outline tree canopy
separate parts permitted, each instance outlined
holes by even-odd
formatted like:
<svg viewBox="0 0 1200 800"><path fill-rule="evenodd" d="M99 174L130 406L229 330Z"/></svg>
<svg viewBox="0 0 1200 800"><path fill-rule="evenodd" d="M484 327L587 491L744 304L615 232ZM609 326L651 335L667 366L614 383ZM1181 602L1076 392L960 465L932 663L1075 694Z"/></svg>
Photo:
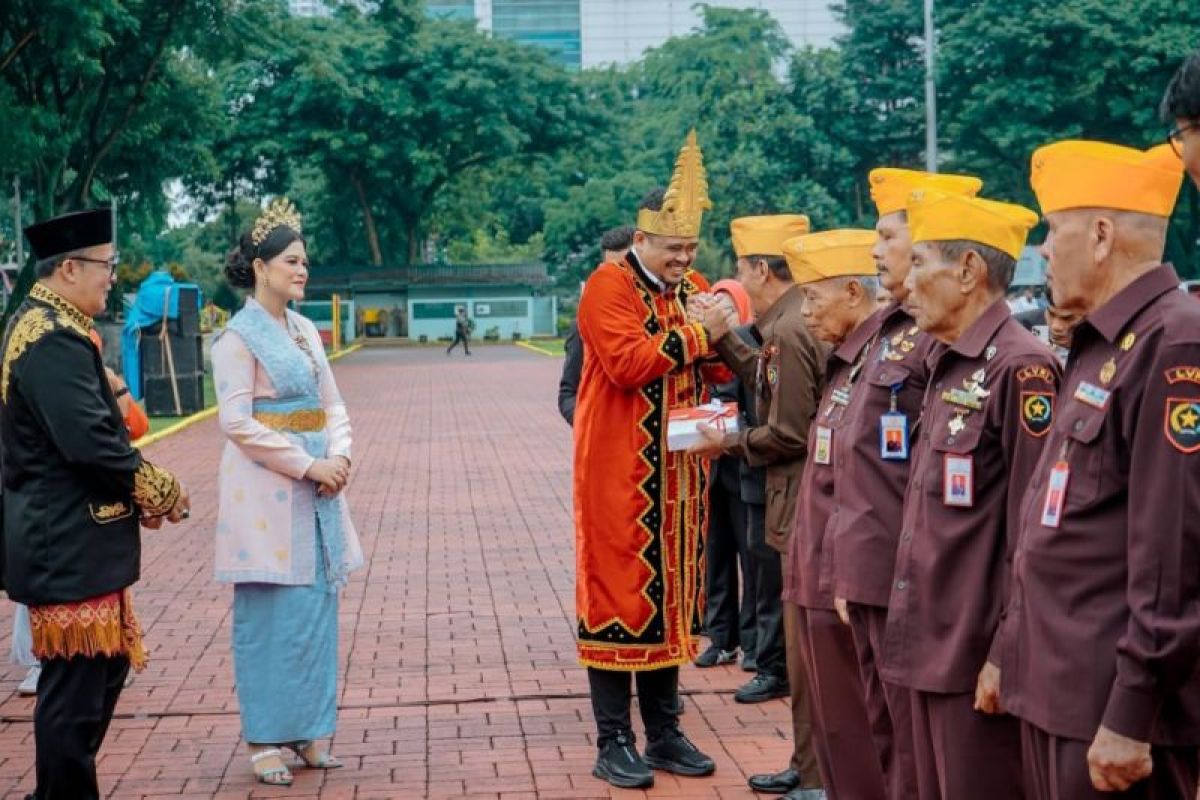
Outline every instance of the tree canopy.
<svg viewBox="0 0 1200 800"><path fill-rule="evenodd" d="M295 17L281 0L12 0L0 5L0 109L6 121L0 153L0 186L21 179L25 221L96 204L119 202L123 283L130 285L151 266L172 268L216 292L223 254L268 196L287 193L303 209L314 269L327 265L396 265L433 260L494 261L543 258L568 290L597 263L601 231L630 221L644 192L666 181L687 129L698 128L716 207L707 217L700 267L714 276L729 269L728 224L734 216L775 211L807 212L817 228L871 224L866 172L878 165L921 166L924 146L923 32L920 0L844 0L835 8L845 30L831 48L795 48L766 12L703 6L699 28L664 43L629 65L571 72L541 50L489 35L465 23L429 17L420 0L379 0L368 15L349 3L327 17ZM982 176L988 196L1029 203L1028 156L1040 144L1066 137L1093 137L1144 147L1161 141L1166 128L1155 115L1159 94L1178 63L1200 44L1200 5L1160 0L939 0L936 19L941 167ZM1169 254L1186 276L1200 275L1200 202L1189 183L1172 225ZM0 217L0 260L18 233L4 213Z"/></svg>

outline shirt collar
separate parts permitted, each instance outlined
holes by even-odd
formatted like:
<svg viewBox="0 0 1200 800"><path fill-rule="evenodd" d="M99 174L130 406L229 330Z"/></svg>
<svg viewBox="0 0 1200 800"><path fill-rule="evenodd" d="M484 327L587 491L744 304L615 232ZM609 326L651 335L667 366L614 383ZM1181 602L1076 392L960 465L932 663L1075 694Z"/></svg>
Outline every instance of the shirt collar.
<svg viewBox="0 0 1200 800"><path fill-rule="evenodd" d="M797 284L792 284L779 296L773 304L764 311L762 315L755 320L755 325L760 331L768 329L793 305L800 305L803 301L800 288Z"/></svg>
<svg viewBox="0 0 1200 800"><path fill-rule="evenodd" d="M635 249L631 247L627 256L627 261L650 287L660 293L666 292L669 288L666 283L652 274L643 265Z"/></svg>
<svg viewBox="0 0 1200 800"><path fill-rule="evenodd" d="M29 297L34 300L50 307L63 314L71 321L82 327L85 332L91 330L94 325L94 320L75 305L41 282L35 282L29 292Z"/></svg>
<svg viewBox="0 0 1200 800"><path fill-rule="evenodd" d="M861 322L832 353L832 357L852 365L860 356L863 350L882 326L883 319L878 312L874 312Z"/></svg>
<svg viewBox="0 0 1200 800"><path fill-rule="evenodd" d="M1154 300L1167 292L1178 288L1179 278L1172 265L1162 264L1139 277L1119 292L1104 305L1087 316L1082 324L1090 325L1094 329L1110 343L1115 343L1128 323L1141 311Z"/></svg>
<svg viewBox="0 0 1200 800"><path fill-rule="evenodd" d="M1000 298L987 308L981 316L951 345L950 349L968 358L976 358L983 353L984 349L1007 320L1011 318L1012 312L1004 298Z"/></svg>

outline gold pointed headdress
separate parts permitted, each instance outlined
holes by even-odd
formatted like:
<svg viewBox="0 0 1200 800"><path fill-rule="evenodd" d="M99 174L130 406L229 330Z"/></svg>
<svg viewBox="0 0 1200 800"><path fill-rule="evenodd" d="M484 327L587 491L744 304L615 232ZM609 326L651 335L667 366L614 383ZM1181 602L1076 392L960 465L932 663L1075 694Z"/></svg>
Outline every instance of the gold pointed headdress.
<svg viewBox="0 0 1200 800"><path fill-rule="evenodd" d="M661 211L642 209L637 214L637 228L645 233L676 237L695 237L699 235L703 212L713 207L708 194L708 183L701 150L697 142L696 131L692 129L678 155L674 172L665 194Z"/></svg>
<svg viewBox="0 0 1200 800"><path fill-rule="evenodd" d="M251 236L252 243L257 247L263 243L274 230L280 227L287 227L299 234L302 232L301 216L292 203L286 198L278 198L270 203L267 208L256 220L252 229Z"/></svg>

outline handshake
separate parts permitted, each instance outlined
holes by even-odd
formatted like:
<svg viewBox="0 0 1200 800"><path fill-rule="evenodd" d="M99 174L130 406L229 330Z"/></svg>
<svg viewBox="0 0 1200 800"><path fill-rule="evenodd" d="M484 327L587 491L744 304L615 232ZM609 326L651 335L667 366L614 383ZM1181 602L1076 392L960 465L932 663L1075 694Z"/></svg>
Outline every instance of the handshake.
<svg viewBox="0 0 1200 800"><path fill-rule="evenodd" d="M727 296L708 293L703 293L688 297L686 310L689 323L699 323L704 327L711 342L717 342L738 325L740 321L732 302Z"/></svg>

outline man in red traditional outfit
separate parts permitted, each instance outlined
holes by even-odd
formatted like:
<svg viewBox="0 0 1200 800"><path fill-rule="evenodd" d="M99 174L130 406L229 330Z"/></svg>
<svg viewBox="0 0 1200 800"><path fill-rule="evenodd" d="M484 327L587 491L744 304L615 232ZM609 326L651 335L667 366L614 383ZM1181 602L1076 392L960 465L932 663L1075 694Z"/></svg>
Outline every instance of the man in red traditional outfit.
<svg viewBox="0 0 1200 800"><path fill-rule="evenodd" d="M648 787L654 783L650 767L692 777L711 774L715 764L688 740L678 727L678 667L695 659L705 597L702 533L706 528L708 463L704 458L666 450L666 425L669 410L697 406L706 400L706 384L731 378L712 352L711 343L726 333L729 319L718 319L721 330L707 330L686 316L687 299L710 289L704 278L693 270L703 210L711 207L701 154L693 131L681 151L669 189L650 193L639 210L633 248L623 261L601 264L590 278L578 312L579 329L587 351L575 415L575 509L577 552L577 605L579 662L588 668L591 697L598 728L599 753L593 775L622 788ZM635 673L641 712L648 740L644 761L635 746L630 719L630 672Z"/></svg>

